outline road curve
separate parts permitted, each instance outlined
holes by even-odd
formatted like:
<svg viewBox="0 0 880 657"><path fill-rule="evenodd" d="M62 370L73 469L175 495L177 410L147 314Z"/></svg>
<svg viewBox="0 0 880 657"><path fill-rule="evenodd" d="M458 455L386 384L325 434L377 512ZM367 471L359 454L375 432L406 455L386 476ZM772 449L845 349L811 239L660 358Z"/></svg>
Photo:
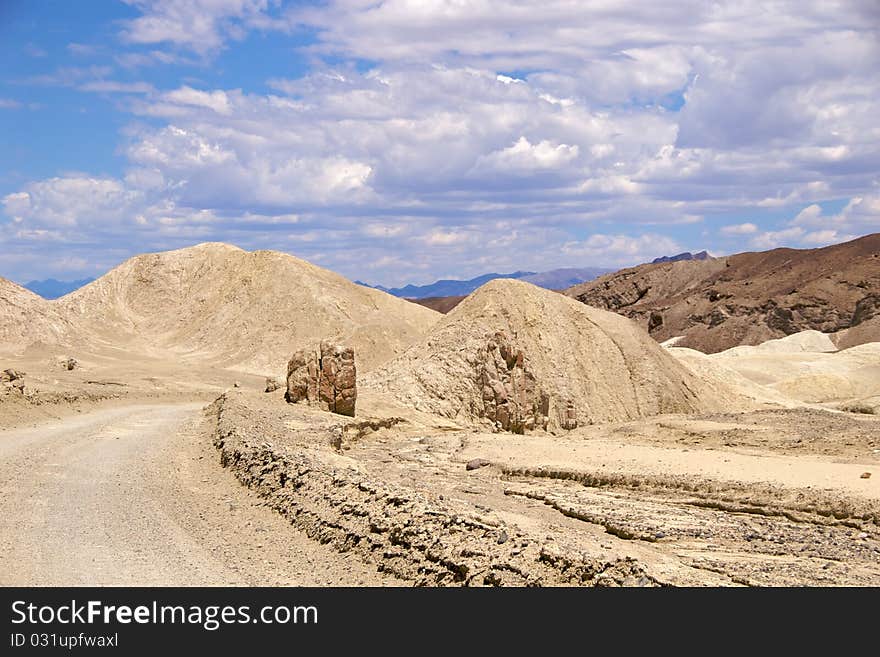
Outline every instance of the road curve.
<svg viewBox="0 0 880 657"><path fill-rule="evenodd" d="M122 586L265 585L386 585L396 583L350 555L340 554L309 539L268 508L221 467L207 436L200 404L136 405L99 410L32 428L0 430L0 585L118 585Z"/></svg>

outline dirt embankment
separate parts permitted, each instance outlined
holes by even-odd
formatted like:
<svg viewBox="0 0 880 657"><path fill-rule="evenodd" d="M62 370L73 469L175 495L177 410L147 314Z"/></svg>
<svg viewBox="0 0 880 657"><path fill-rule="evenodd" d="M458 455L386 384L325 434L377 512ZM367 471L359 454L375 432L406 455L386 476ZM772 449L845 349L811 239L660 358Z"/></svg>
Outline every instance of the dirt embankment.
<svg viewBox="0 0 880 657"><path fill-rule="evenodd" d="M366 414L353 420L300 406L285 405L279 396L234 391L222 396L210 409L215 442L225 466L296 526L315 539L358 557L404 580L423 585L871 585L880 582L880 511L877 481L878 445L872 438L877 419L822 411L777 411L759 421L760 430L750 423L752 413L708 416L667 416L618 424L589 426L558 436L540 432L524 436L433 427L413 420L376 421ZM807 427L830 438L821 445L803 445L796 436L807 435Z"/></svg>
<svg viewBox="0 0 880 657"><path fill-rule="evenodd" d="M638 562L630 558L602 560L556 545L541 535L507 522L490 510L452 499L432 499L419 492L370 475L358 462L332 449L330 445L344 433L345 421L328 414L293 407L278 415L251 409L238 392L222 396L209 408L216 420L215 445L220 451L223 465L230 468L243 484L257 491L275 509L310 536L343 552L355 551L378 568L419 585L657 585L656 581Z"/></svg>

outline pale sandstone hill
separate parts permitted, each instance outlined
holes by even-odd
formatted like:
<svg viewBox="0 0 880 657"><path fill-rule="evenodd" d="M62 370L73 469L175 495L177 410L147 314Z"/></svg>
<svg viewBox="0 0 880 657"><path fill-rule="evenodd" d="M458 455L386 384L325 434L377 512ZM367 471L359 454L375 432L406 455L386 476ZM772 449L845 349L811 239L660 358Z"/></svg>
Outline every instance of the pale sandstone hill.
<svg viewBox="0 0 880 657"><path fill-rule="evenodd" d="M7 351L20 349L36 342L56 343L65 336L70 335L73 329L68 321L58 313L52 303L24 288L0 276L0 349Z"/></svg>
<svg viewBox="0 0 880 657"><path fill-rule="evenodd" d="M756 346L738 346L712 355L677 346L669 346L668 351L691 369L722 379L740 392L754 399L786 405L802 403L819 403L868 402L868 406L877 405L870 400L880 400L880 342L870 342L836 352L831 335L812 331L804 331L779 339L771 340Z"/></svg>
<svg viewBox="0 0 880 657"><path fill-rule="evenodd" d="M713 361L737 372L745 378L779 392L792 399L808 402L824 403L839 401L858 401L880 396L880 342L867 343L836 352L831 352L820 343L812 350L796 349L796 338L803 342L816 342L815 336L796 334L786 339L792 344L781 345L782 340L774 341L755 347L738 347L711 355Z"/></svg>
<svg viewBox="0 0 880 657"><path fill-rule="evenodd" d="M57 301L65 314L107 343L135 349L172 349L180 358L249 371L277 374L286 371L286 361L295 350L317 343L320 339L334 339L355 347L358 365L364 372L389 359L426 333L439 317L438 313L382 292L356 285L341 276L289 255L272 251L248 252L226 244L208 243L189 248L134 257L94 282Z"/></svg>
<svg viewBox="0 0 880 657"><path fill-rule="evenodd" d="M726 385L741 395L760 405L772 405L787 408L798 407L804 405L801 401L794 399L771 387L757 382L731 367L722 360L715 358L716 354L705 354L697 350L684 347L667 346L669 353L686 366L690 370L705 380L723 381Z"/></svg>
<svg viewBox="0 0 880 657"><path fill-rule="evenodd" d="M632 321L616 314L592 308L560 294L521 281L498 279L484 285L458 305L421 341L394 360L364 378L364 388L393 397L400 404L469 424L493 424L498 429L525 430L544 424L533 416L546 413L546 428L552 430L597 422L622 421L655 414L705 411L736 407L745 401L722 383L703 380L673 358ZM526 422L508 425L508 417L517 413L508 402L515 399Z"/></svg>

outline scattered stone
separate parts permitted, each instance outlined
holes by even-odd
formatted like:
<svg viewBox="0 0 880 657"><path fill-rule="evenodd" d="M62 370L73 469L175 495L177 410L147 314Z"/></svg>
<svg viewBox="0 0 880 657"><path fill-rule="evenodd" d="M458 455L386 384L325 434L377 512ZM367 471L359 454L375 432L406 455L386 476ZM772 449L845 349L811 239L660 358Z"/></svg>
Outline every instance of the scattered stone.
<svg viewBox="0 0 880 657"><path fill-rule="evenodd" d="M285 398L289 403L304 402L331 412L354 417L357 396L356 381L356 369L353 348L322 341L317 350L302 350L295 353L288 364L287 387Z"/></svg>
<svg viewBox="0 0 880 657"><path fill-rule="evenodd" d="M25 385L24 382L25 373L11 368L3 371L0 375L0 381L3 385L3 390L17 394L23 394Z"/></svg>
<svg viewBox="0 0 880 657"><path fill-rule="evenodd" d="M74 357L69 357L64 361L63 366L67 369L65 370L71 371L78 367L78 362Z"/></svg>
<svg viewBox="0 0 880 657"><path fill-rule="evenodd" d="M233 383L233 387L238 388L240 388L240 383L238 381L234 381Z"/></svg>
<svg viewBox="0 0 880 657"><path fill-rule="evenodd" d="M0 381L12 381L23 378L25 376L24 372L19 371L10 368L3 371L0 375Z"/></svg>
<svg viewBox="0 0 880 657"><path fill-rule="evenodd" d="M507 542L509 537L504 529L502 529L499 533L497 539L497 544L503 544Z"/></svg>
<svg viewBox="0 0 880 657"><path fill-rule="evenodd" d="M872 475L872 473L870 472L863 472L860 476L860 478L865 479L869 479Z"/></svg>
<svg viewBox="0 0 880 657"><path fill-rule="evenodd" d="M466 470L469 471L475 470L483 467L490 466L491 462L483 458L477 458L469 461L466 465Z"/></svg>
<svg viewBox="0 0 880 657"><path fill-rule="evenodd" d="M3 371L0 375L0 381L7 382L23 379L26 375L26 373L11 368Z"/></svg>
<svg viewBox="0 0 880 657"><path fill-rule="evenodd" d="M266 380L265 392L269 393L273 392L277 390L281 387L281 383L277 379L273 377L267 377Z"/></svg>

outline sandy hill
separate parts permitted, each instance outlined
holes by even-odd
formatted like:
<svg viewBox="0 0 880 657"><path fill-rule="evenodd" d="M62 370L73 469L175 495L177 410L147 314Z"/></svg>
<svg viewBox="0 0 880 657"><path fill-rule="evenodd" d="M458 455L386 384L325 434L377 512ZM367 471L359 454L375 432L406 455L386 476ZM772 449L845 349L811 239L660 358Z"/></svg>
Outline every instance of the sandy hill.
<svg viewBox="0 0 880 657"><path fill-rule="evenodd" d="M18 350L35 342L58 342L64 336L70 335L73 330L70 324L56 309L53 304L32 292L4 278L0 278L0 345L6 350Z"/></svg>
<svg viewBox="0 0 880 657"><path fill-rule="evenodd" d="M364 379L364 388L393 396L402 405L472 424L494 424L496 428L519 432L533 428L561 429L597 422L620 421L661 413L706 411L742 401L722 384L707 383L678 362L634 323L619 315L586 306L566 296L515 280L495 280L480 288L444 317L424 339Z"/></svg>
<svg viewBox="0 0 880 657"><path fill-rule="evenodd" d="M660 342L678 336L684 336L676 345L713 353L739 345L752 345L808 329L829 333L840 332L840 347L880 340L880 237L879 233L845 243L813 250L777 249L765 252L745 253L717 259L650 264L626 269L568 289L566 294L586 304L620 313L639 322Z"/></svg>
<svg viewBox="0 0 880 657"><path fill-rule="evenodd" d="M803 402L829 404L845 407L847 403L872 407L880 406L880 342L867 343L838 351L830 336L816 331L804 331L779 339L771 340L756 346L740 346L712 354L705 354L691 349L669 346L669 352L693 370L722 379L743 394L757 400L786 404L786 399L791 403Z"/></svg>
<svg viewBox="0 0 880 657"><path fill-rule="evenodd" d="M354 346L359 366L365 371L391 358L429 330L439 316L433 311L378 291L358 286L339 275L289 255L272 251L248 252L226 244L208 243L180 250L141 255L128 260L94 282L55 302L68 317L107 344L147 349L152 348L171 349L183 359L205 361L250 372L283 373L291 352L325 338L338 339Z"/></svg>

